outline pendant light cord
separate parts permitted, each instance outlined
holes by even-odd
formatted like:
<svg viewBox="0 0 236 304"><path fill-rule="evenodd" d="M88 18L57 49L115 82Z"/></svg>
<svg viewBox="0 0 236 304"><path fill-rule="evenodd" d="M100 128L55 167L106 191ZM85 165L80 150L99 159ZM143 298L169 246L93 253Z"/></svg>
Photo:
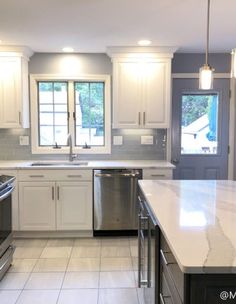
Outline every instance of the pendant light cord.
<svg viewBox="0 0 236 304"><path fill-rule="evenodd" d="M210 13L210 0L208 0L207 13L207 28L206 43L206 54L205 59L206 65L208 65L208 61L209 45L209 29Z"/></svg>

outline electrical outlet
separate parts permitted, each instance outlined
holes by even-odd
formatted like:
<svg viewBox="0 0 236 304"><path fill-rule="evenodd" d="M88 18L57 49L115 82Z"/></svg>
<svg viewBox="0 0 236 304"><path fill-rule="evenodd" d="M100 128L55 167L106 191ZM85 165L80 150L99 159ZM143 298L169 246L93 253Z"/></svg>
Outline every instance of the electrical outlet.
<svg viewBox="0 0 236 304"><path fill-rule="evenodd" d="M141 136L141 145L153 145L153 136Z"/></svg>
<svg viewBox="0 0 236 304"><path fill-rule="evenodd" d="M123 143L123 136L113 136L113 145L122 145Z"/></svg>
<svg viewBox="0 0 236 304"><path fill-rule="evenodd" d="M29 136L19 136L19 144L23 146L28 146L29 144Z"/></svg>

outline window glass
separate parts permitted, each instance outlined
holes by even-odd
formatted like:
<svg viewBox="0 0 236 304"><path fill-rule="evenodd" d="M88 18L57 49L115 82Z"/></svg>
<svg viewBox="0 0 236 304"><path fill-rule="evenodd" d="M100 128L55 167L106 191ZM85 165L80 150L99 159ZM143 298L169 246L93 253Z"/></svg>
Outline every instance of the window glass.
<svg viewBox="0 0 236 304"><path fill-rule="evenodd" d="M67 82L50 82L42 81L38 83L38 102L39 114L39 146L54 146L56 142L59 145L66 145L66 141L68 132L68 86Z"/></svg>
<svg viewBox="0 0 236 304"><path fill-rule="evenodd" d="M181 133L181 154L218 154L218 94L183 94L182 97L182 110Z"/></svg>
<svg viewBox="0 0 236 304"><path fill-rule="evenodd" d="M76 120L75 129L76 132L75 141L76 146L105 146L104 117L104 82L75 82L75 122Z"/></svg>

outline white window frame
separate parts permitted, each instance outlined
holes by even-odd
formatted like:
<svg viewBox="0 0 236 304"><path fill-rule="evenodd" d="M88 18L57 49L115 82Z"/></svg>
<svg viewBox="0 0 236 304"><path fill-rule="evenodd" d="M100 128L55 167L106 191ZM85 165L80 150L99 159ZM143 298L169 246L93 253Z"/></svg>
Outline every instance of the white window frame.
<svg viewBox="0 0 236 304"><path fill-rule="evenodd" d="M59 149L53 149L53 147L43 146L39 146L38 139L39 138L38 121L39 116L38 109L38 88L37 83L40 81L61 81L68 82L68 111L70 112L69 125L69 131L72 137L73 149L73 153L80 154L111 154L111 104L110 75L91 75L86 74L75 76L67 76L55 74L30 74L30 94L31 116L31 146L32 154L69 154L69 147L64 146ZM104 146L93 146L89 149L84 149L81 147L75 146L74 140L75 138L75 131L73 118L74 104L74 87L73 83L77 81L89 81L87 82L97 81L104 82L104 126L105 136L104 140L105 142Z"/></svg>

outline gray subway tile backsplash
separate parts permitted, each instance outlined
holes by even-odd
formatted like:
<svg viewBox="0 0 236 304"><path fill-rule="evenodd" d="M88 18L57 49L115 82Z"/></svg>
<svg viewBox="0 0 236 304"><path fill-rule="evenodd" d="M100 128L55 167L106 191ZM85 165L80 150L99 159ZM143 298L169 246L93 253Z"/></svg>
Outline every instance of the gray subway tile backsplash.
<svg viewBox="0 0 236 304"><path fill-rule="evenodd" d="M164 140L166 136L166 129L146 129L140 130L112 129L112 137L115 135L123 135L123 145L119 146L112 145L111 154L105 154L79 155L80 159L94 160L92 159L101 160L126 160L149 159L166 160L166 149ZM68 155L39 155L31 153L31 146L21 146L19 143L19 135L26 135L30 136L30 129L0 129L0 160L30 160L37 159L41 160L48 159L65 159ZM154 139L154 145L141 145L141 135L152 135Z"/></svg>

